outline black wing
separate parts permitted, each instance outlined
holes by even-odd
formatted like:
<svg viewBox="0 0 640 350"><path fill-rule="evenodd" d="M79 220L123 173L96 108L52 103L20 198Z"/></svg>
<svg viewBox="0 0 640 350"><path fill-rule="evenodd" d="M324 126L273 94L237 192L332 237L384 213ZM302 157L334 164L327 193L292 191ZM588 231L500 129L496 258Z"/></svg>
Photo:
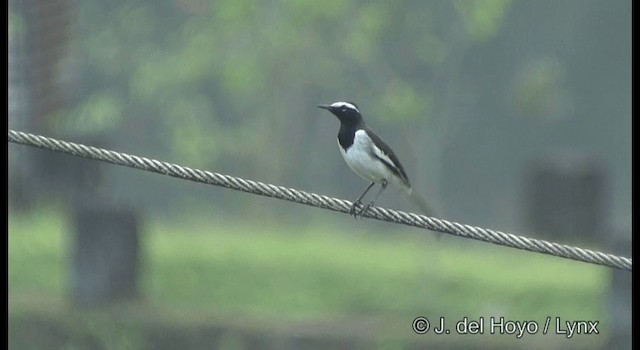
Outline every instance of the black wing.
<svg viewBox="0 0 640 350"><path fill-rule="evenodd" d="M381 161L395 174L410 188L409 180L404 169L399 160L391 148L376 134L372 130L367 127L363 128L374 143L377 148L381 150L383 154L387 156L388 158L394 164L390 164L388 160L380 157L372 150L372 155Z"/></svg>

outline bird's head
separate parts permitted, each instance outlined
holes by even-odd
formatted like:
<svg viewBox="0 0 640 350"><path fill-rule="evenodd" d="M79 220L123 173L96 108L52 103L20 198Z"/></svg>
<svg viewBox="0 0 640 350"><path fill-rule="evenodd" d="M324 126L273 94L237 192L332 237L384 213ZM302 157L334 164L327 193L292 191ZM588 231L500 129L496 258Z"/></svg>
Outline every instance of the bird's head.
<svg viewBox="0 0 640 350"><path fill-rule="evenodd" d="M336 102L330 105L318 105L318 108L325 109L329 111L337 117L341 122L348 123L356 123L362 120L362 116L361 115L358 107L355 103L351 102Z"/></svg>

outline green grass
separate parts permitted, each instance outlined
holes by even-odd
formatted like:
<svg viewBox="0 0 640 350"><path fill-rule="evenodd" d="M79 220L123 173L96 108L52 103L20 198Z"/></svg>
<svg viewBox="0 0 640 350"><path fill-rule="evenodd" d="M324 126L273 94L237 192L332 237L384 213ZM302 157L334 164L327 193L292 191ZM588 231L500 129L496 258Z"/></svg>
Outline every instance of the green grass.
<svg viewBox="0 0 640 350"><path fill-rule="evenodd" d="M36 294L44 293L62 296L68 281L67 268L69 263L66 255L68 251L67 236L63 233L67 230L63 219L57 212L50 210L43 210L28 216L9 215L8 224L8 267L9 293Z"/></svg>
<svg viewBox="0 0 640 350"><path fill-rule="evenodd" d="M446 237L439 241L422 231L390 225L384 226L396 231L371 233L342 229L340 224L304 227L261 226L256 223L239 223L201 216L177 222L163 219L146 223L142 238L143 259L141 291L146 308L176 312L187 318L206 319L211 315L246 315L250 318L292 319L381 318L409 321L419 315L455 319L500 316L513 320L535 320L542 323L547 316L578 320L601 320L602 328L607 329L603 302L610 270L598 266L476 242ZM43 210L27 216L9 215L9 305L14 314L31 303L31 310L66 300L70 261L67 226L64 216L53 210Z"/></svg>
<svg viewBox="0 0 640 350"><path fill-rule="evenodd" d="M462 244L454 239L438 241L430 237L421 237L421 232L391 232L387 235L338 232L335 227L325 231L322 227L300 228L262 228L255 226L226 225L208 230L203 227L216 227L216 220L174 226L159 224L149 238L148 244L150 277L147 285L151 299L155 302L197 307L209 307L231 311L304 314L328 313L413 315L417 312L446 315L473 316L494 307L499 314L513 317L538 318L559 314L593 318L601 315L600 301L607 277L607 269L561 259L478 243Z"/></svg>

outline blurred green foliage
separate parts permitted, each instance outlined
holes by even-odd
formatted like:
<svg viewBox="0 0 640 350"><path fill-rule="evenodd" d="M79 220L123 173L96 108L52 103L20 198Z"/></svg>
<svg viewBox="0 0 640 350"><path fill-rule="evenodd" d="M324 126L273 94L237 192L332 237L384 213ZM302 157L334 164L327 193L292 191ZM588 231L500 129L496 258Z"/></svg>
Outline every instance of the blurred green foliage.
<svg viewBox="0 0 640 350"><path fill-rule="evenodd" d="M223 0L122 0L108 1L88 0L69 5L69 47L60 47L66 54L53 89L64 91L67 110L14 124L55 136L266 182L346 196L361 182L341 162L333 140L337 122L314 106L342 99L358 102L368 122L395 149L416 189L434 200L446 215L479 225L520 229L523 172L529 159L551 155L560 149L573 149L597 160L611 160L612 188L617 226L626 227L630 221L630 137L626 137L630 119L630 1L569 0L561 2L535 2L522 0L340 1L283 0L263 2ZM155 212L198 202L234 213L255 199L222 193L214 197L204 191L188 190L105 167L102 188L108 193ZM9 39L23 36L28 23L14 9L9 16ZM262 218L285 212L271 204L261 211ZM42 193L67 186L36 181L44 185L33 192ZM384 206L404 205L385 194Z"/></svg>
<svg viewBox="0 0 640 350"><path fill-rule="evenodd" d="M266 140L285 139L292 126L286 120L293 110L306 111L314 102L300 99L312 91L334 99L344 97L376 100L367 110L377 110L376 117L391 122L400 119L418 120L432 117L434 98L428 75L443 65L450 50L443 41L444 33L437 32L438 14L446 4L432 2L342 1L324 2L300 1L253 2L232 0L206 1L135 1L105 2L92 0L79 3L77 27L72 45L82 70L81 92L71 113L60 114L52 123L77 132L102 130L114 133L131 134L132 125L153 126L154 133L167 136L172 157L190 163L214 162L221 155L256 152L276 152L282 149L282 143ZM471 40L485 40L497 32L510 1L458 1L454 7L466 24ZM360 92L358 86L370 86L370 91ZM239 138L243 143L242 149L235 143ZM269 166L256 160L255 166ZM272 173L283 170L271 167Z"/></svg>
<svg viewBox="0 0 640 350"><path fill-rule="evenodd" d="M508 10L512 0L456 0L455 5L462 15L467 29L474 39L479 41L488 39L495 35L499 29L503 18Z"/></svg>

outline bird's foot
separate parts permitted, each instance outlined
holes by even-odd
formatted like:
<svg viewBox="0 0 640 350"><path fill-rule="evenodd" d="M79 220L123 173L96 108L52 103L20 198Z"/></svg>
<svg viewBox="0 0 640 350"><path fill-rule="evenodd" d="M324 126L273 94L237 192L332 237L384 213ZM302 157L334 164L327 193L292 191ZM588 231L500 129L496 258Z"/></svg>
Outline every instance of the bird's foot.
<svg viewBox="0 0 640 350"><path fill-rule="evenodd" d="M370 202L366 204L368 205L365 205L362 209L361 211L360 209L360 217L362 217L362 214L366 213L369 208L371 208L373 205L373 201Z"/></svg>
<svg viewBox="0 0 640 350"><path fill-rule="evenodd" d="M363 216L367 211L373 205L373 201L372 201L368 203L359 210L356 213L355 207L354 205L351 209L353 217L357 219L358 217L362 218L362 214ZM360 205L362 205L362 203L357 203Z"/></svg>
<svg viewBox="0 0 640 350"><path fill-rule="evenodd" d="M362 211L357 209L359 208L357 207L362 206L362 202L360 200L356 200L358 201L354 202L351 208L349 213L357 219L358 214L362 213L360 212Z"/></svg>

